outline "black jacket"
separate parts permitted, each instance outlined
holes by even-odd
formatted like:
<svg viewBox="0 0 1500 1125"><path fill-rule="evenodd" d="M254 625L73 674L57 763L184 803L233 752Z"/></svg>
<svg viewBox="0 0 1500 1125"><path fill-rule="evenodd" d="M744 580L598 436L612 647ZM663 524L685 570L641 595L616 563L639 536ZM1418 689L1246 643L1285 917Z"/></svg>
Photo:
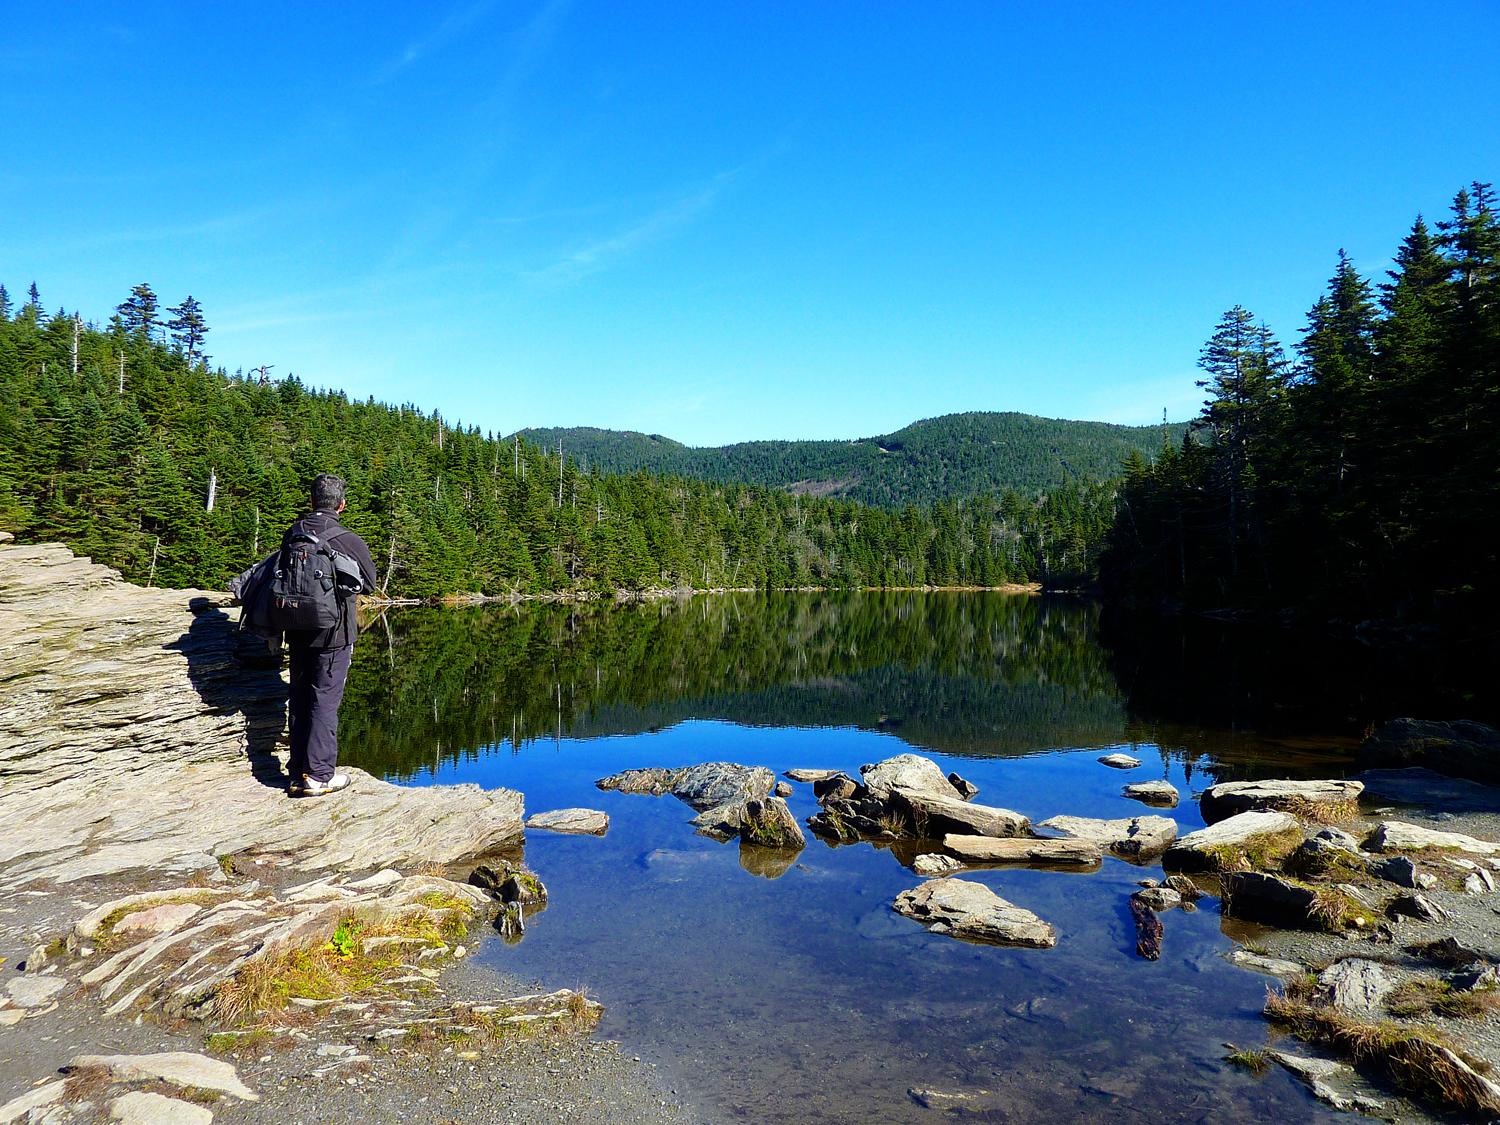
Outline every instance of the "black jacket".
<svg viewBox="0 0 1500 1125"><path fill-rule="evenodd" d="M363 593L372 593L376 588L376 572L368 547L359 536L341 526L333 513L318 511L304 516L294 523L287 533L304 530L320 538L332 548L355 560L360 570ZM358 594L346 598L341 604L341 618L339 624L327 630L286 632L287 643L317 650L337 649L352 645L356 639Z"/></svg>

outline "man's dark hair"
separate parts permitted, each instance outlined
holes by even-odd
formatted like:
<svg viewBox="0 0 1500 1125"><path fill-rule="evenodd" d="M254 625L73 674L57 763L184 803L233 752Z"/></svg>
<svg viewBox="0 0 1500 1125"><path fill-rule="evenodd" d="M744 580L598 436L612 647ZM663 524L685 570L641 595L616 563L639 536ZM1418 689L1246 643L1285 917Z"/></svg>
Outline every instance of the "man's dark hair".
<svg viewBox="0 0 1500 1125"><path fill-rule="evenodd" d="M313 480L311 488L311 505L314 511L322 511L335 512L345 499L345 483L343 479L333 474L321 473Z"/></svg>

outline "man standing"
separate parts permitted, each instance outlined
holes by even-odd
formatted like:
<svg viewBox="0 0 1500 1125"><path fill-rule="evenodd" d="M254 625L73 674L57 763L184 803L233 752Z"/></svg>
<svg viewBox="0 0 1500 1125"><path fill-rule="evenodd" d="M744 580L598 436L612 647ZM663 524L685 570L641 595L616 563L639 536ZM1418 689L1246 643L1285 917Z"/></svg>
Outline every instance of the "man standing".
<svg viewBox="0 0 1500 1125"><path fill-rule="evenodd" d="M349 786L350 776L336 772L338 712L350 666L357 632L357 592L340 600L337 623L327 629L285 631L290 660L289 722L290 726L289 795L308 797L330 795ZM325 472L314 479L311 489L311 512L294 523L286 535L309 534L357 563L361 593L374 592L377 574L367 546L360 537L340 526L337 517L346 509L345 482L339 477Z"/></svg>

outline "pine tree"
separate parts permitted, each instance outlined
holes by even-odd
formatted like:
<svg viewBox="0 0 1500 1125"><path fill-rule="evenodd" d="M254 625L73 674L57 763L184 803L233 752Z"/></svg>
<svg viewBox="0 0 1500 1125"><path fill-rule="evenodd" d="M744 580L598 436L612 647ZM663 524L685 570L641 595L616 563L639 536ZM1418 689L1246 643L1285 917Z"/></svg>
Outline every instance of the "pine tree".
<svg viewBox="0 0 1500 1125"><path fill-rule="evenodd" d="M189 294L181 304L168 310L175 317L167 323L167 329L171 333L174 344L182 350L190 367L209 331L199 303Z"/></svg>
<svg viewBox="0 0 1500 1125"><path fill-rule="evenodd" d="M9 319L11 314L11 299L7 289L3 284L0 284L0 319Z"/></svg>
<svg viewBox="0 0 1500 1125"><path fill-rule="evenodd" d="M116 308L118 321L125 331L143 340L149 341L157 321L158 309L158 298L148 283L143 282L132 288L130 297Z"/></svg>

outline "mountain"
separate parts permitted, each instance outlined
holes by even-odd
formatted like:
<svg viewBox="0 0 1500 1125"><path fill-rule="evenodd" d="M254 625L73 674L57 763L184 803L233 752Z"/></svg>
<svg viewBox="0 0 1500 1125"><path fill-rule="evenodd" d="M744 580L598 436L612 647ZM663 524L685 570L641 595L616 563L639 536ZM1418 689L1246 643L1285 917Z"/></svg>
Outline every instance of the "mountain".
<svg viewBox="0 0 1500 1125"><path fill-rule="evenodd" d="M838 496L889 508L996 493L1011 489L1030 495L1050 491L1071 480L1099 481L1120 477L1122 463L1133 449L1151 458L1164 442L1180 443L1186 423L1133 427L1096 422L1050 419L1018 413L972 412L922 420L887 435L846 441L754 441L718 447L691 447L659 435L585 427L524 429L518 436L554 451L561 440L565 454L608 472L627 473L641 470L716 481L754 483L814 496Z"/></svg>

